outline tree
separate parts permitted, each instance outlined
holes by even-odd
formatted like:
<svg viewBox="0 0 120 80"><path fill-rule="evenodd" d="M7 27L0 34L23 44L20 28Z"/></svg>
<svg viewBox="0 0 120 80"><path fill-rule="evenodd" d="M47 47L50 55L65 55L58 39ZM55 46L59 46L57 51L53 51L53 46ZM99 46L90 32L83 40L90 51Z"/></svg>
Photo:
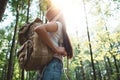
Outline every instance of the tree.
<svg viewBox="0 0 120 80"><path fill-rule="evenodd" d="M89 45L89 49L91 58L91 62L93 71L94 76L94 80L96 80L96 74L95 70L94 63L93 55L91 42L90 37L88 24L87 16L86 12L85 1L83 0L84 5L84 9L86 21L86 27L87 25L86 29L87 27L87 33Z"/></svg>
<svg viewBox="0 0 120 80"><path fill-rule="evenodd" d="M17 3L16 10L16 22L14 30L14 35L13 36L11 48L10 53L9 61L8 66L7 79L8 80L12 80L14 68L14 62L13 64L14 59L13 56L15 52L16 47L15 44L16 46L15 40L16 42L16 36L18 23L19 17L18 4L18 2L14 2Z"/></svg>
<svg viewBox="0 0 120 80"><path fill-rule="evenodd" d="M0 21L1 21L6 8L8 0L0 0Z"/></svg>

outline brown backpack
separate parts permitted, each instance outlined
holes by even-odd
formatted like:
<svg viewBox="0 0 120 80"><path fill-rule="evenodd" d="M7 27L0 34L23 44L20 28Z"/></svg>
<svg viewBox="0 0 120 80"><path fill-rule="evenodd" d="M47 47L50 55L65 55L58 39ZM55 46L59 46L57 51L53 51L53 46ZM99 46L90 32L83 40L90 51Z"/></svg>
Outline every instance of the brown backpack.
<svg viewBox="0 0 120 80"><path fill-rule="evenodd" d="M20 47L18 51L18 52L17 56L20 67L21 68L27 70L25 71L36 70L42 70L42 68L50 62L53 56L53 51L41 41L36 32L34 32L34 27L38 26L36 25L41 25L42 23L42 21L38 18L36 18L35 21L34 21L31 23L25 23L19 31L18 36L18 40Z"/></svg>

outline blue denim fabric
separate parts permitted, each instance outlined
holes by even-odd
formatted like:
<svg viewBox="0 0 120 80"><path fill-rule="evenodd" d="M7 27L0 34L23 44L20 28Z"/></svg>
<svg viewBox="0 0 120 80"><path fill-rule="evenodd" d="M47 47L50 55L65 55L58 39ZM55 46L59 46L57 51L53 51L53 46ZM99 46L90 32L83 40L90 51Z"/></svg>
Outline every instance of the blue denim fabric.
<svg viewBox="0 0 120 80"><path fill-rule="evenodd" d="M47 66L44 71L43 75L42 80L61 80L62 72L63 66L62 61L58 60L60 59L53 58L53 59Z"/></svg>

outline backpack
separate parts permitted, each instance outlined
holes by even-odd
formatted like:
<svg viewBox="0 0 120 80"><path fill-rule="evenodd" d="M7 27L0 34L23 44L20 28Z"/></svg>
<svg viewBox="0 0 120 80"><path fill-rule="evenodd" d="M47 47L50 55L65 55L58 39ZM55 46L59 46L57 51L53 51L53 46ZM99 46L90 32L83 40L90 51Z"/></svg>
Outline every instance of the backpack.
<svg viewBox="0 0 120 80"><path fill-rule="evenodd" d="M54 52L47 46L41 41L36 32L34 32L34 28L38 25L41 25L42 23L42 21L38 18L36 18L33 22L29 23L25 23L20 29L18 33L18 40L20 47L18 50L17 54L18 62L20 66L21 69L25 69L26 71L35 70L41 70L52 60L53 56L53 54Z"/></svg>

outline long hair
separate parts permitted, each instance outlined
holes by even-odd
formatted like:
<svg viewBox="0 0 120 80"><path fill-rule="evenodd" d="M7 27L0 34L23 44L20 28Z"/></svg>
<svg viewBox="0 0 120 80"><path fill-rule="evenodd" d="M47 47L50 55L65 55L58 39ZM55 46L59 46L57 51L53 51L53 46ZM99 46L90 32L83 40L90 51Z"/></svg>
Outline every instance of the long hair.
<svg viewBox="0 0 120 80"><path fill-rule="evenodd" d="M63 46L67 52L67 56L68 58L72 58L73 56L73 49L68 35L66 31L66 25L65 21L64 16L59 8L56 7L50 4L47 11L46 16L46 18L50 18L47 20L52 21L60 21L62 23L63 27L62 26L63 40Z"/></svg>
<svg viewBox="0 0 120 80"><path fill-rule="evenodd" d="M70 39L66 31L66 26L63 14L61 13L58 19L56 20L59 21L62 23L63 27L62 26L63 39L63 45L65 49L67 52L67 54L68 58L72 58L73 56L73 49L71 44Z"/></svg>

